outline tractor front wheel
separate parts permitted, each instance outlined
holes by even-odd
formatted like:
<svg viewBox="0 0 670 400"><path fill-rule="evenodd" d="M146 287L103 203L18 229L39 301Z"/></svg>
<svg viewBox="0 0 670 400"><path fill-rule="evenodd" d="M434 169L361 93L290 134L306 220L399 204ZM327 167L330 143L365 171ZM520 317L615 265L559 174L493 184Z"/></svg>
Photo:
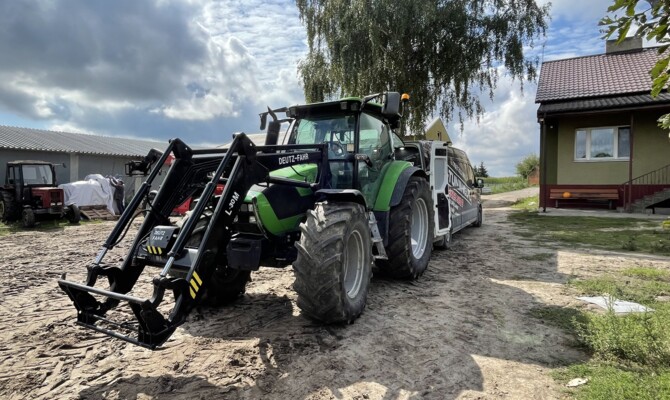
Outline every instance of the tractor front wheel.
<svg viewBox="0 0 670 400"><path fill-rule="evenodd" d="M245 293L246 284L250 281L250 277L251 271L247 271L228 268L226 265L217 265L209 280L206 285L206 292L203 294L202 303L208 306L215 307L219 307L231 303ZM210 215L204 214L198 222L193 232L184 247L197 248L200 246L211 217Z"/></svg>
<svg viewBox="0 0 670 400"><path fill-rule="evenodd" d="M295 276L294 288L298 294L297 305L307 317L326 323L352 322L359 317L365 307L373 262L371 246L371 235L365 207L359 204L347 202L339 203L320 202L315 204L315 208L307 212L306 221L300 225L301 237L296 246L299 254L293 265Z"/></svg>
<svg viewBox="0 0 670 400"><path fill-rule="evenodd" d="M434 224L433 213L435 212L428 182L424 179L414 176L408 182L401 200L399 204L391 208L389 220L390 222L388 244L386 250L389 260L379 260L380 272L394 278L416 279L424 272L428 265L431 255L433 239Z"/></svg>
<svg viewBox="0 0 670 400"><path fill-rule="evenodd" d="M71 204L68 208L66 212L66 217L68 221L72 224L79 224L81 217L81 213L77 205L75 204Z"/></svg>
<svg viewBox="0 0 670 400"><path fill-rule="evenodd" d="M30 228L34 227L36 222L35 217L33 210L29 208L25 208L22 213L22 222L24 227L26 228Z"/></svg>
<svg viewBox="0 0 670 400"><path fill-rule="evenodd" d="M0 219L4 222L11 222L17 219L18 213L17 205L11 192L4 190L0 190Z"/></svg>

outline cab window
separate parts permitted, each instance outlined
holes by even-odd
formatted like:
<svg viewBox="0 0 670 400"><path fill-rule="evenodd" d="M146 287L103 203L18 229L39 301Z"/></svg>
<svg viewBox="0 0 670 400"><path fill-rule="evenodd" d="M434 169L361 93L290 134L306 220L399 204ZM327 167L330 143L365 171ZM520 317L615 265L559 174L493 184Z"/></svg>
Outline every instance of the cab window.
<svg viewBox="0 0 670 400"><path fill-rule="evenodd" d="M363 113L360 118L360 134L359 151L368 155L377 169L386 162L390 157L392 151L388 126L379 119L369 114Z"/></svg>
<svg viewBox="0 0 670 400"><path fill-rule="evenodd" d="M294 126L293 131L289 140L289 144L318 144L327 143L328 147L329 159L346 159L348 152L353 152L354 140L355 116L326 116L310 117L302 119Z"/></svg>

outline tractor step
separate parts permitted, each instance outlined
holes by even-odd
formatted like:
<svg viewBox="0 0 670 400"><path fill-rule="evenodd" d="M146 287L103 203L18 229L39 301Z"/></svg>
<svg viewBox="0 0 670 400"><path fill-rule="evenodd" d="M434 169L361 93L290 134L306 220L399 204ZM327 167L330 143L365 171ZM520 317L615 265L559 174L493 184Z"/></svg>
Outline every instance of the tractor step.
<svg viewBox="0 0 670 400"><path fill-rule="evenodd" d="M175 330L178 324L173 323L164 318L162 314L156 309L157 304L149 300L123 294L65 280L66 277L64 273L58 283L61 289L67 293L77 309L77 324L149 349L153 349L165 342ZM106 312L115 307L120 302L127 303L135 317L137 322L115 322L106 317ZM98 301L93 294L107 298L104 302ZM158 296L158 304L163 296ZM117 330L108 329L109 325ZM119 331L126 332L127 334L120 333ZM186 287L186 282L181 286Z"/></svg>
<svg viewBox="0 0 670 400"><path fill-rule="evenodd" d="M368 214L368 220L372 235L372 241L376 247L378 253L374 255L374 259L380 259L387 260L388 258L383 244L383 240L380 233L374 213L371 210Z"/></svg>

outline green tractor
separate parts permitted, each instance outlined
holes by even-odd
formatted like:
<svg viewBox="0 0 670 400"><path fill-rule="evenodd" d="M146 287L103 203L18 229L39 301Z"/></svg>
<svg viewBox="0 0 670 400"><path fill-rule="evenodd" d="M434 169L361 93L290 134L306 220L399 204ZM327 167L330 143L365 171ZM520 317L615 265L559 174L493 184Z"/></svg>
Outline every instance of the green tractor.
<svg viewBox="0 0 670 400"><path fill-rule="evenodd" d="M446 168L430 175L430 166L446 160L446 143L404 143L394 132L400 125L403 103L398 92L388 92L368 96L271 110L260 115L263 130L267 124L266 144L258 147L244 134L237 134L228 149L192 149L179 139L173 139L164 153L153 151L142 161L129 164L127 173L148 173L148 178L134 197L88 270L86 283L67 282L65 273L59 283L77 307L79 324L149 348L163 344L198 303L218 306L231 302L244 293L251 272L263 267L294 267L297 304L305 316L326 323L350 323L363 313L374 264L379 272L394 278L417 279L427 268L434 241L446 243L454 229L452 222L458 213L453 212L447 187L450 178ZM175 158L121 265L104 265L103 260L108 251L118 244L141 203L147 199L153 181L170 153ZM153 280L153 295L149 300L132 295L132 289L146 267L157 267L162 270ZM170 221L170 210L194 194L201 196L190 213L180 222ZM108 311L127 303L136 319L135 323L110 321ZM158 309L168 290L172 292L175 305L166 317ZM282 122L290 123L282 144L277 144ZM102 275L111 283L106 290L94 285ZM214 195L217 184L225 186L221 195ZM285 120L276 118L281 111L286 114Z"/></svg>

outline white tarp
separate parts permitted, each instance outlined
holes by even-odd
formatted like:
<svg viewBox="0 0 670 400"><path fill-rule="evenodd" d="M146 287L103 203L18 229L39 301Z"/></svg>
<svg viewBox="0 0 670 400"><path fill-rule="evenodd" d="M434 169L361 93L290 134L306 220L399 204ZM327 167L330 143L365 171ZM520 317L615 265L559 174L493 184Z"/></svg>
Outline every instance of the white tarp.
<svg viewBox="0 0 670 400"><path fill-rule="evenodd" d="M114 189L111 185L108 179L99 174L93 174L85 177L86 180L69 183L59 185L59 188L64 189L65 205L74 204L81 206L104 205L114 214L118 214L114 201Z"/></svg>
<svg viewBox="0 0 670 400"><path fill-rule="evenodd" d="M598 296L596 297L576 297L579 299L590 303L595 304L605 309L609 309L610 301L612 301L611 305L614 312L617 313L626 313L649 312L654 310L637 303L614 299L608 297L602 296Z"/></svg>

